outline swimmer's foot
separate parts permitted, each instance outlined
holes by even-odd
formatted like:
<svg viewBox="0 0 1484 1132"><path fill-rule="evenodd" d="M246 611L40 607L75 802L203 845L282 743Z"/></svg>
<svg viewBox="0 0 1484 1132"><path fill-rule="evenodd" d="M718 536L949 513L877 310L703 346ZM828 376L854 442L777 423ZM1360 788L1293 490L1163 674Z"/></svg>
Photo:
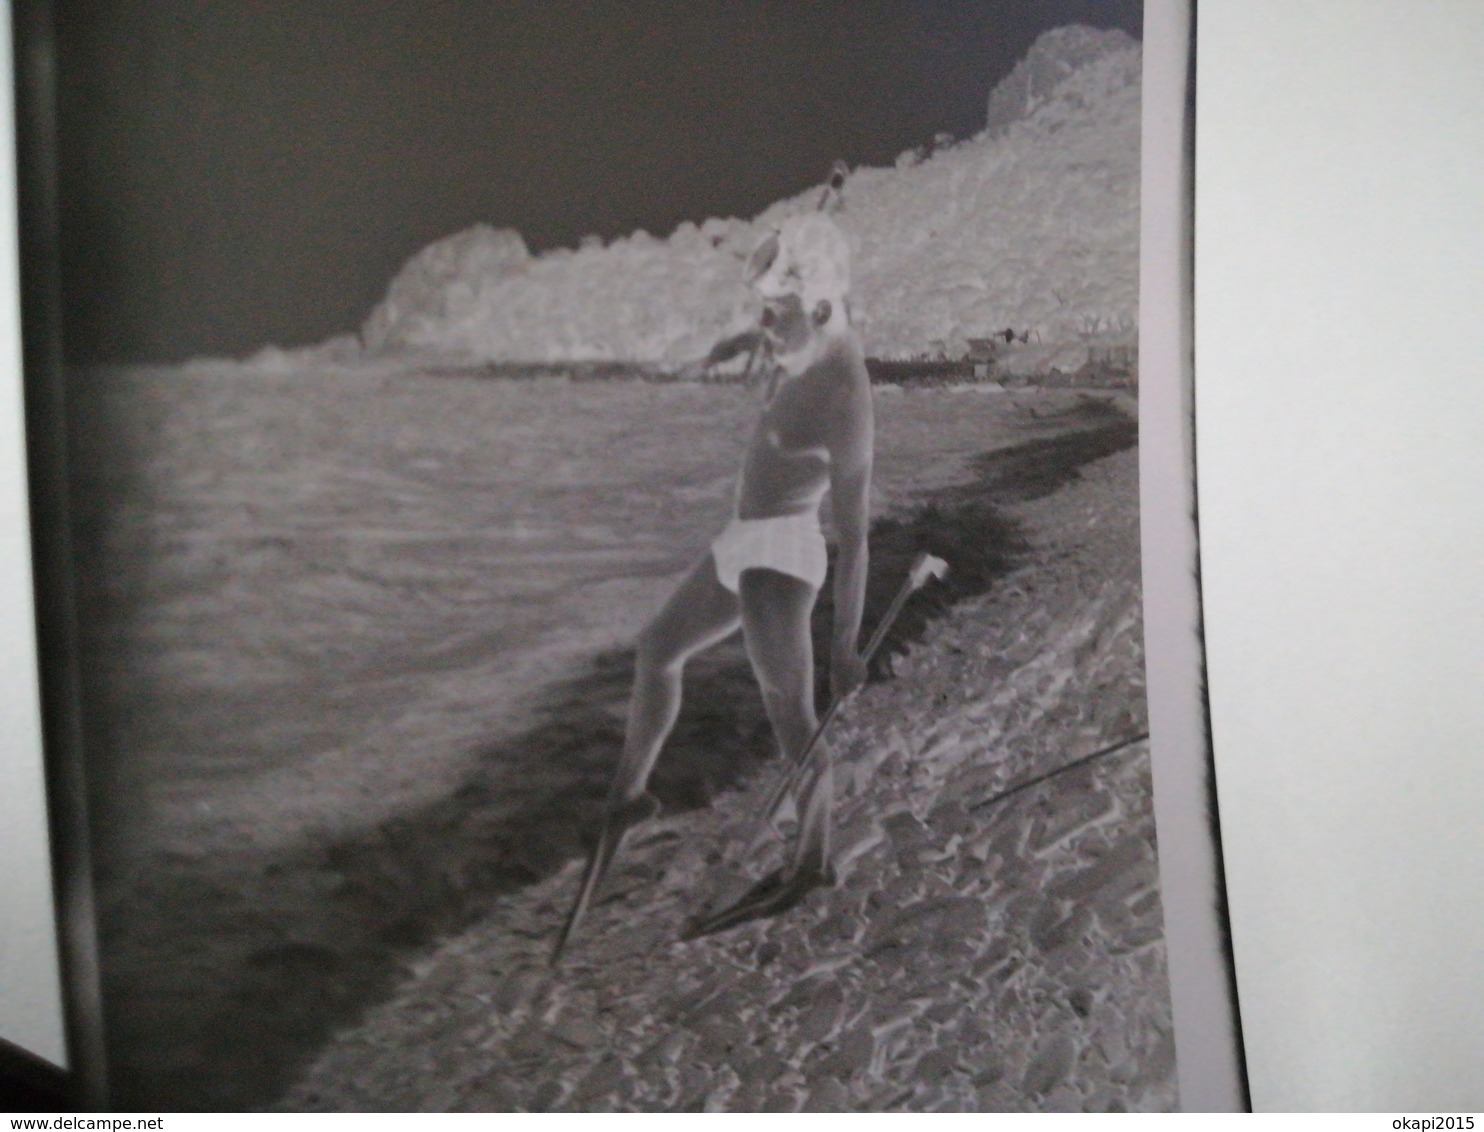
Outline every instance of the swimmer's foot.
<svg viewBox="0 0 1484 1132"><path fill-rule="evenodd" d="M645 821L657 814L662 807L653 795L645 793L620 804L606 813L598 840L588 859L576 899L555 945L549 962L553 966L558 965L567 944L585 915L594 893L606 875L628 830L638 823Z"/></svg>
<svg viewBox="0 0 1484 1132"><path fill-rule="evenodd" d="M734 904L720 912L693 920L682 932L681 940L691 940L728 930L747 922L777 916L800 904L815 888L835 886L837 879L833 867L826 863L822 865L802 866L785 878L781 869L770 874L755 885Z"/></svg>

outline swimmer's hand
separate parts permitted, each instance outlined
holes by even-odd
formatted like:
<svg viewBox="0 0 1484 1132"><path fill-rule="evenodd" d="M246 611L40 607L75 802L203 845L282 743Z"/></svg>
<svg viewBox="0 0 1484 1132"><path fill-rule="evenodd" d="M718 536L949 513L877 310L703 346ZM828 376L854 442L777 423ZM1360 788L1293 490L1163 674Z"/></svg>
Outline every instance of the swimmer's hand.
<svg viewBox="0 0 1484 1132"><path fill-rule="evenodd" d="M836 656L832 659L831 670L831 691L834 702L840 703L865 683L867 672L867 663L865 659L853 653L847 656Z"/></svg>

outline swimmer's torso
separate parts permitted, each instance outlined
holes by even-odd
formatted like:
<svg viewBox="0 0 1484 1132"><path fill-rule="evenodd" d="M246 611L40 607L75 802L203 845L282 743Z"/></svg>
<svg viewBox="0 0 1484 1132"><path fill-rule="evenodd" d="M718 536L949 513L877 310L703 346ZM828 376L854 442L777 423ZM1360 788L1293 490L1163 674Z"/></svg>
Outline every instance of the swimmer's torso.
<svg viewBox="0 0 1484 1132"><path fill-rule="evenodd" d="M858 351L845 347L831 351L800 377L785 381L762 414L745 455L737 495L737 518L756 519L799 514L817 510L830 482L829 426L832 413L839 412L842 382L848 385L867 381Z"/></svg>

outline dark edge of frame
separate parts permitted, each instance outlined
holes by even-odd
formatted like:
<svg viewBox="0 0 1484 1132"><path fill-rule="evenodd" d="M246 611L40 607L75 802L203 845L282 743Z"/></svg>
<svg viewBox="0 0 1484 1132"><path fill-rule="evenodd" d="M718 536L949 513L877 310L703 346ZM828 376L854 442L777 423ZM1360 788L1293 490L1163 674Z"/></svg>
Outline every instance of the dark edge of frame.
<svg viewBox="0 0 1484 1132"><path fill-rule="evenodd" d="M59 259L58 146L56 87L57 56L51 0L13 0L12 13L24 408L42 722L69 1071L60 1071L72 1105L95 1112L107 1107L102 1016L78 682L77 638L69 516Z"/></svg>
<svg viewBox="0 0 1484 1132"><path fill-rule="evenodd" d="M66 1109L69 1102L69 1077L65 1071L5 1040L0 1037L0 1109L21 1112L51 1112Z"/></svg>

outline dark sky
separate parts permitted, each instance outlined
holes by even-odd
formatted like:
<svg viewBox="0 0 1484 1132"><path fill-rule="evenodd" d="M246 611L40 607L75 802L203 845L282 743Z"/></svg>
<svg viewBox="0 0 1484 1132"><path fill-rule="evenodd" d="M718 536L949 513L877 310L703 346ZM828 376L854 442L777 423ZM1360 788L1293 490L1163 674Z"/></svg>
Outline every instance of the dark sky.
<svg viewBox="0 0 1484 1132"><path fill-rule="evenodd" d="M68 354L76 360L176 360L198 354L245 354L267 343L301 345L359 326L405 258L431 241L479 221L517 228L535 251L643 228L663 237L684 219L750 214L821 179L832 160L881 165L941 130L967 137L982 128L988 92L1043 30L1074 21L1142 34L1141 0L629 0L611 3L522 0L56 0L60 95L63 268Z"/></svg>

